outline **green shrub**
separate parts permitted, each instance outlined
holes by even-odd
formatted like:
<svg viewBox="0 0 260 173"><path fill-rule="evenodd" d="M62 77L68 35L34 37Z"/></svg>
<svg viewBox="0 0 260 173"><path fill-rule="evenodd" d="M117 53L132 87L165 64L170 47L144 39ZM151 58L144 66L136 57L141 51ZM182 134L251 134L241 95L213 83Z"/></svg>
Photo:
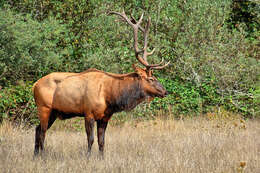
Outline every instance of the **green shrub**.
<svg viewBox="0 0 260 173"><path fill-rule="evenodd" d="M28 124L33 124L37 123L36 108L33 97L32 92L32 82L27 82L25 83L21 81L20 80L19 85L10 85L0 90L0 101L1 99L0 106L0 122L4 119L8 119L17 122L25 122Z"/></svg>
<svg viewBox="0 0 260 173"><path fill-rule="evenodd" d="M231 8L232 10L230 14L230 18L227 21L229 25L230 28L239 30L239 28L243 27L243 28L246 32L246 37L253 41L257 39L260 35L260 3L259 1L245 0L242 1L234 0L232 2Z"/></svg>
<svg viewBox="0 0 260 173"><path fill-rule="evenodd" d="M147 60L152 63L158 63L161 58L172 61L170 66L164 70L160 71L157 75L166 88L174 94L162 99L155 99L151 104L138 107L134 112L138 116L145 116L143 112L153 113L159 109L177 114L204 113L220 107L232 111L238 112L248 117L260 116L259 89L260 84L259 33L256 17L250 19L249 23L245 21L237 21L238 17L234 12L234 1L230 0L199 0L189 1L183 0L169 1L165 0L157 1L140 1L136 0L128 1L123 0L102 2L98 0L89 1L49 0L38 1L28 0L19 0L17 1L10 1L0 3L4 8L0 13L0 85L6 86L10 83L15 84L17 80L35 81L44 75L52 71L68 71L79 72L91 67L110 72L121 73L132 71L131 65L137 62L132 46L133 40L131 28L119 20L117 16L108 16L107 11L120 11L124 8L128 16L131 12L135 18L139 18L142 12L145 12L144 21L151 15L152 23L149 38L149 48L156 48L154 55ZM257 17L259 5L249 5L250 13ZM140 48L142 47L142 36L139 36ZM7 9L11 8L14 12Z"/></svg>
<svg viewBox="0 0 260 173"><path fill-rule="evenodd" d="M175 80L164 79L160 78L161 82L171 94L164 99L160 99L156 98L151 104L151 111L161 109L165 111L165 112L169 112L177 116L180 115L195 114L193 115L215 111L220 108L224 108L229 111L236 112L240 114L244 115L244 117L248 117L252 118L259 117L260 113L260 95L259 88L257 89L251 88L247 94L241 93L235 93L228 95L223 95L219 91L218 85L214 79L209 78L202 83L202 85L198 86L194 83L188 82L186 81L184 82L177 79Z"/></svg>
<svg viewBox="0 0 260 173"><path fill-rule="evenodd" d="M19 14L15 14L9 10L1 9L0 14L0 81L0 85L5 86L9 82L14 83L18 80L34 80L52 71L62 70L62 64L63 60L62 58L64 54L69 54L70 49L66 48L66 50L59 46L68 32L65 26L60 24L58 21L51 17L41 22L38 22L32 19L30 15L23 16Z"/></svg>

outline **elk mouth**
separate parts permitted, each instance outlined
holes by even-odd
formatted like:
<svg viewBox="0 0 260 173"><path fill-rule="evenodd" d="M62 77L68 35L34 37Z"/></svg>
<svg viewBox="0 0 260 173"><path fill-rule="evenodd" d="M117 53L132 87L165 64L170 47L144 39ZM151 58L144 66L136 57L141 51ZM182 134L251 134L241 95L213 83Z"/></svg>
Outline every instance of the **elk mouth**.
<svg viewBox="0 0 260 173"><path fill-rule="evenodd" d="M160 98L163 98L167 96L168 94L169 96L169 92L167 91L163 92L165 93L161 93L157 96Z"/></svg>
<svg viewBox="0 0 260 173"><path fill-rule="evenodd" d="M163 98L167 96L168 95L170 94L166 91L163 92L161 92L150 94L150 97L156 97Z"/></svg>
<svg viewBox="0 0 260 173"><path fill-rule="evenodd" d="M163 98L167 96L165 95L164 93L163 95L159 95L156 97Z"/></svg>

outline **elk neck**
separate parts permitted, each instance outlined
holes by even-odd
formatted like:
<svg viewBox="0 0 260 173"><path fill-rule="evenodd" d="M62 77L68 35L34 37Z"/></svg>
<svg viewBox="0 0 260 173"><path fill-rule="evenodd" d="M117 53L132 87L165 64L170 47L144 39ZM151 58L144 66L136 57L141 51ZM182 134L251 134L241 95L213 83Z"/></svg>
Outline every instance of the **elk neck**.
<svg viewBox="0 0 260 173"><path fill-rule="evenodd" d="M138 77L132 76L128 76L130 77L126 77L123 79L115 79L111 88L110 96L108 100L107 98L108 108L109 108L111 112L119 112L125 110L130 110L134 108L140 103L145 100L146 96L146 95L140 81Z"/></svg>

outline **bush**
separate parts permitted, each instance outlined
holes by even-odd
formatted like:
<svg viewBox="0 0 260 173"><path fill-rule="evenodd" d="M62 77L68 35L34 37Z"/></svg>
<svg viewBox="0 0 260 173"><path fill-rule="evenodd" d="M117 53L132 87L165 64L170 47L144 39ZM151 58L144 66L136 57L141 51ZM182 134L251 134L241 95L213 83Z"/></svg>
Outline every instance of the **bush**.
<svg viewBox="0 0 260 173"><path fill-rule="evenodd" d="M64 40L68 31L64 25L58 24L60 22L51 17L41 22L38 22L32 19L30 15L23 16L18 14L15 14L9 10L1 9L0 14L0 85L5 86L9 83L14 83L18 80L34 80L40 77L53 71L57 71L62 70L62 64L63 60L62 58L64 54L69 54L70 49L64 49L58 45Z"/></svg>
<svg viewBox="0 0 260 173"><path fill-rule="evenodd" d="M239 0L233 0L232 3L231 7L232 11L230 14L230 18L228 20L229 27L233 29L238 29L242 27L246 32L246 36L251 40L253 40L258 39L256 38L260 36L260 3L256 1L246 0L241 1Z"/></svg>
<svg viewBox="0 0 260 173"><path fill-rule="evenodd" d="M25 122L28 124L34 124L38 122L36 114L36 106L35 106L33 97L32 92L32 82L27 82L25 83L21 81L20 80L19 85L15 86L14 85L10 85L1 90L0 91L0 101L1 99L0 106L0 121L1 123L3 119L6 119L20 123L21 122Z"/></svg>
<svg viewBox="0 0 260 173"><path fill-rule="evenodd" d="M169 52L166 54L174 63L173 67L167 71L172 75L172 79L179 78L186 83L190 83L199 90L200 97L203 98L203 90L204 86L211 88L216 94L218 102L211 101L209 104L215 104L215 106L224 106L229 110L236 111L248 116L255 116L259 115L259 106L253 103L254 98L258 96L253 95L251 91L255 91L260 81L260 63L258 58L259 50L258 46L259 40L254 42L249 42L246 38L246 33L241 27L239 31L234 30L230 30L226 23L227 17L228 19L231 5L231 1L227 0L223 1L205 1L197 0L180 4L178 8L182 10L181 16L183 20L176 24L171 25L180 26L177 35L169 31L169 35L175 40L174 46L168 47ZM208 86L208 80L213 81L213 85ZM171 26L170 17L167 22L167 26ZM227 102L231 96L232 102ZM252 48L255 52L252 53ZM167 44L162 45L167 46Z"/></svg>
<svg viewBox="0 0 260 173"><path fill-rule="evenodd" d="M132 71L131 64L136 63L134 52L132 47L133 39L131 28L118 20L118 16L108 16L106 11L122 11L123 7L128 15L132 13L137 18L145 11L144 22L150 14L152 20L152 24L149 37L149 48L156 48L154 55L147 60L152 63L157 63L162 58L171 61L171 65L157 74L161 81L173 94L164 99L155 99L147 110L153 112L158 109L169 110L175 114L204 113L220 107L232 111L241 113L247 117L253 117L260 116L259 88L260 84L259 34L256 17L250 18L250 21L237 21L238 17L234 11L234 6L237 2L230 0L223 0L209 1L201 0L187 1L183 0L171 1L124 1L126 0L103 2L98 0L90 1L74 1L44 0L39 2L21 0L17 1L8 1L9 6L0 12L0 32L0 59L0 85L8 86L7 82L15 84L17 80L33 81L52 71L68 71L79 72L91 67L110 72L121 73ZM249 13L255 16L259 14L255 11L259 6L251 3ZM142 106L134 111L143 116ZM139 36L141 49L142 36ZM8 7L16 12L11 12Z"/></svg>

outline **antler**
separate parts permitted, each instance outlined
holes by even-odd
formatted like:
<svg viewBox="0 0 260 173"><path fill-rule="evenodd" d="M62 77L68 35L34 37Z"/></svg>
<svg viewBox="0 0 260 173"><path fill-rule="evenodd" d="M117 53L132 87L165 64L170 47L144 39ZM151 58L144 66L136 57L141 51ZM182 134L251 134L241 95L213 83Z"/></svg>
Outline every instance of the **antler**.
<svg viewBox="0 0 260 173"><path fill-rule="evenodd" d="M123 9L123 12L121 13L112 11L108 13L110 14L114 14L118 15L124 19L131 27L132 25L134 36L134 48L136 57L139 62L145 66L147 70L154 69L162 69L169 65L170 61L164 65L163 66L159 66L164 62L163 58L162 61L158 64L149 64L147 60L147 56L149 56L153 54L155 50L154 48L151 52L148 52L147 50L148 38L150 23L151 25L151 18L149 17L146 25L144 29L141 25L141 24L143 17L144 14L143 13L138 21L131 15L131 20L128 18ZM144 46L142 50L141 51L138 47L138 32L139 28L144 34ZM143 55L141 58L140 53L143 53Z"/></svg>

